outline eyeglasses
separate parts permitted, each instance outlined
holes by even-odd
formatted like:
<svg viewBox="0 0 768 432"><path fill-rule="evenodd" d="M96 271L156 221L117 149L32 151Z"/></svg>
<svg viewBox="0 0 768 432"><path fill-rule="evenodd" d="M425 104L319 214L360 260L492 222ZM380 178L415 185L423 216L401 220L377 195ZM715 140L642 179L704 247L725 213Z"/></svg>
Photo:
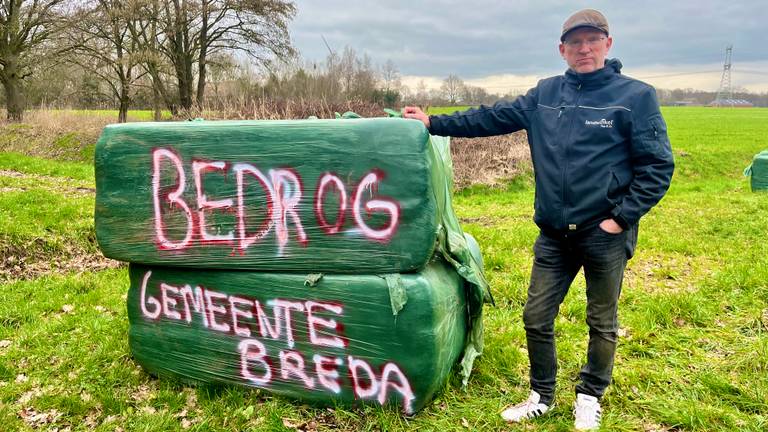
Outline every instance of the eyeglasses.
<svg viewBox="0 0 768 432"><path fill-rule="evenodd" d="M591 48L596 47L602 40L607 39L603 36L598 37L592 37L585 39L569 39L564 41L565 45L570 48L578 48L585 44Z"/></svg>

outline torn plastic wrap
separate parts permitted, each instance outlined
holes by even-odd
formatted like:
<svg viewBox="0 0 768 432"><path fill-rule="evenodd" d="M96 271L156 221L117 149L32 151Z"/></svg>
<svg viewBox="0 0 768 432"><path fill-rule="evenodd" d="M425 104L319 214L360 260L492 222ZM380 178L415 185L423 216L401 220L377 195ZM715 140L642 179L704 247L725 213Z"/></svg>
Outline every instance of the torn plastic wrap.
<svg viewBox="0 0 768 432"><path fill-rule="evenodd" d="M132 262L129 301L131 349L137 361L153 374L170 374L196 382L227 382L260 387L278 393L316 401L396 403L408 414L418 411L443 384L449 371L459 359L464 386L482 349L482 305L492 301L477 243L462 231L451 206L452 172L448 138L431 137L419 121L398 119L353 119L347 114L336 120L151 123L109 126L96 145L96 228L98 241L106 256Z"/></svg>

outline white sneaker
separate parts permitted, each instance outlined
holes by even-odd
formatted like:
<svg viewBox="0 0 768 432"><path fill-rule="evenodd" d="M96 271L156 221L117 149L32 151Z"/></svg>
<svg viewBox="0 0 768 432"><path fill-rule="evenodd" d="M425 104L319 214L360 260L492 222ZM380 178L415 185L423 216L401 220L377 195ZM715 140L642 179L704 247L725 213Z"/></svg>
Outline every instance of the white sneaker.
<svg viewBox="0 0 768 432"><path fill-rule="evenodd" d="M511 406L505 409L501 414L502 418L508 422L520 422L527 419L531 419L542 415L549 411L550 406L540 403L540 396L537 392L532 390L527 400L524 401L514 406Z"/></svg>
<svg viewBox="0 0 768 432"><path fill-rule="evenodd" d="M575 429L581 431L594 430L599 428L601 417L601 408L598 399L595 397L584 394L578 393L577 398L574 404Z"/></svg>

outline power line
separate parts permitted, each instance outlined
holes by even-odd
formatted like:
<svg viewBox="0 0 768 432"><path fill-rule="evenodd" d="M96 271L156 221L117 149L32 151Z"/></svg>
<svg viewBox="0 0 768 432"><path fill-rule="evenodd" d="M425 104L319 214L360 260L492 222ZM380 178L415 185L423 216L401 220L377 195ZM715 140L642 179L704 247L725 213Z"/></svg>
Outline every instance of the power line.
<svg viewBox="0 0 768 432"><path fill-rule="evenodd" d="M768 76L768 71L760 71L748 70L736 69L735 68L734 73L741 73L759 75L764 75Z"/></svg>

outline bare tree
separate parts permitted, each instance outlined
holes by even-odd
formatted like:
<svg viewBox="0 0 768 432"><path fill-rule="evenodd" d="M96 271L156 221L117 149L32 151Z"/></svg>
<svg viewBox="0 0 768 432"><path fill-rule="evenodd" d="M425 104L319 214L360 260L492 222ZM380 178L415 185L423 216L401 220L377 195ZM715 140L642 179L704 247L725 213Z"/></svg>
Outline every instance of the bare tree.
<svg viewBox="0 0 768 432"><path fill-rule="evenodd" d="M466 104L470 104L475 105L484 103L488 100L490 95L488 93L484 88L477 86L467 85L465 84L461 92L461 100Z"/></svg>
<svg viewBox="0 0 768 432"><path fill-rule="evenodd" d="M221 84L224 81L234 81L237 76L236 72L239 66L233 57L228 53L222 53L209 57L208 62L210 80L209 80L213 90L214 99L220 106L222 101Z"/></svg>
<svg viewBox="0 0 768 432"><path fill-rule="evenodd" d="M415 93L415 98L417 103L423 105L429 103L429 94L427 86L423 79L417 83Z"/></svg>
<svg viewBox="0 0 768 432"><path fill-rule="evenodd" d="M5 91L8 121L22 121L25 108L25 101L22 89L22 81L31 75L41 49L51 40L61 27L62 4L63 0L5 0L0 3L0 79Z"/></svg>
<svg viewBox="0 0 768 432"><path fill-rule="evenodd" d="M127 122L127 113L131 103L132 84L143 74L139 66L140 57L138 55L139 45L132 35L138 33L137 28L147 24L139 16L141 0L98 0L84 4L74 15L72 27L69 33L71 46L78 55L72 57L72 61L77 63L107 83L119 105L118 122Z"/></svg>
<svg viewBox="0 0 768 432"><path fill-rule="evenodd" d="M381 78L382 82L383 90L387 92L392 91L396 91L400 90L401 84L401 77L400 73L398 69L392 60L387 60L385 64L382 66L381 73Z"/></svg>
<svg viewBox="0 0 768 432"><path fill-rule="evenodd" d="M341 56L338 60L338 62L329 61L329 64L335 65L335 67L328 70L332 77L336 76L340 84L342 92L347 95L351 95L353 91L353 84L355 76L355 65L359 62L356 51L351 46L345 46L345 47Z"/></svg>
<svg viewBox="0 0 768 432"><path fill-rule="evenodd" d="M161 104L163 104L175 115L177 111L178 102L173 93L173 89L169 89L166 83L168 76L174 76L173 69L162 49L162 41L161 14L163 10L159 0L139 0L137 6L137 13L143 17L144 25L131 27L132 37L137 44L137 56L141 59L140 63L151 79L153 98L154 118L159 121L161 117Z"/></svg>
<svg viewBox="0 0 768 432"><path fill-rule="evenodd" d="M443 80L441 87L441 92L444 98L452 105L456 103L460 98L463 89L465 85L463 81L457 76L452 74Z"/></svg>
<svg viewBox="0 0 768 432"><path fill-rule="evenodd" d="M173 66L177 81L179 100L182 109L192 108L195 73L197 78L195 101L201 107L204 101L209 59L223 51L241 51L260 63L273 56L283 57L294 54L288 34L287 24L296 12L292 1L280 0L163 0L159 14L162 31L160 48Z"/></svg>

